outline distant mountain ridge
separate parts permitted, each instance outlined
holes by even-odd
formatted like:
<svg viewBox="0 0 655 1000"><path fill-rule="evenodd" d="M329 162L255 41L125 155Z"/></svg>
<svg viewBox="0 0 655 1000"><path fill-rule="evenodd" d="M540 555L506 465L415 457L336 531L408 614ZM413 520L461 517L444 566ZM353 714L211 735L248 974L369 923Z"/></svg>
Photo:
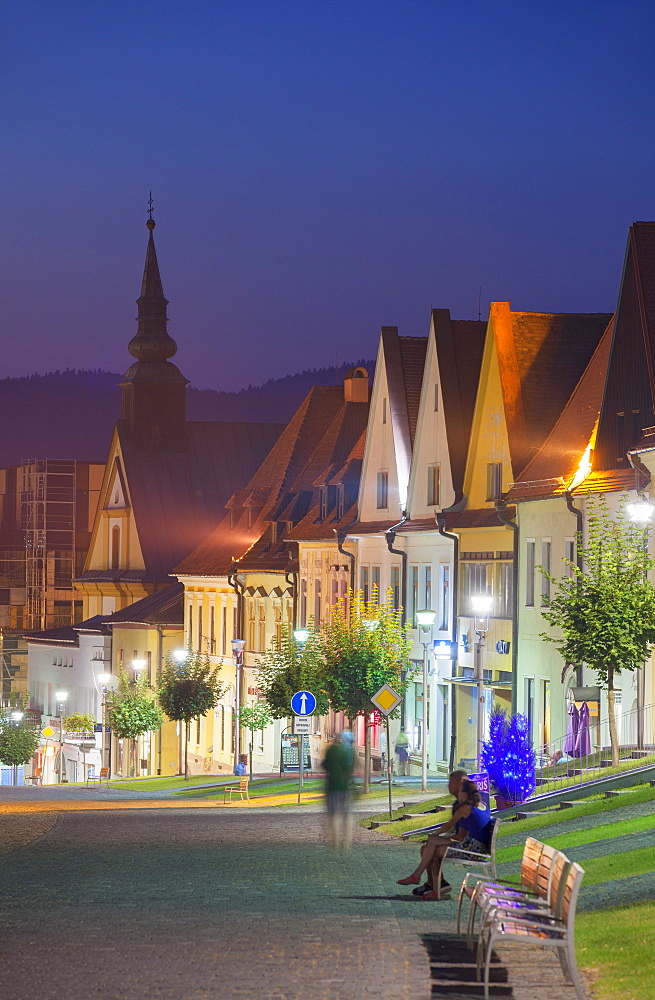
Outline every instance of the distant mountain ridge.
<svg viewBox="0 0 655 1000"><path fill-rule="evenodd" d="M109 446L114 423L120 414L120 374L101 370L67 370L0 380L0 426L4 429L0 439L0 467L20 463L23 459L66 458L104 462ZM330 368L310 369L233 392L227 392L189 387L187 394L187 419L206 421L287 422L313 385L333 385L342 380L346 371L356 365L364 365L372 378L374 362L361 360Z"/></svg>

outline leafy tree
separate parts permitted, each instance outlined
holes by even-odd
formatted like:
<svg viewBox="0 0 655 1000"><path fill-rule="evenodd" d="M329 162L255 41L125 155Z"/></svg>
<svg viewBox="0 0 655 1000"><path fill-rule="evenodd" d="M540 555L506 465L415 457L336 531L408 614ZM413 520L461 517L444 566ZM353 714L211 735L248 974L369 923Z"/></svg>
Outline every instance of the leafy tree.
<svg viewBox="0 0 655 1000"><path fill-rule="evenodd" d="M156 701L156 694L145 678L137 675L133 680L124 670L118 674L118 688L108 696L108 720L114 734L119 738L132 740L130 751L134 757L136 753L135 742L139 736L158 728L162 723L162 713Z"/></svg>
<svg viewBox="0 0 655 1000"><path fill-rule="evenodd" d="M325 690L324 675L324 652L321 634L313 629L313 623L310 619L309 636L306 643L297 643L290 627L283 624L279 638L274 638L271 646L257 662L259 686L273 718L287 718L291 713L291 698L298 690L310 690L317 698L317 714L326 714L329 705Z"/></svg>
<svg viewBox="0 0 655 1000"><path fill-rule="evenodd" d="M224 692L224 686L219 678L220 666L212 666L207 656L189 649L186 659L180 663L168 655L161 676L159 688L159 703L170 720L185 722L185 779L189 778L188 765L188 753L189 731L191 720L195 717L204 715L217 705Z"/></svg>
<svg viewBox="0 0 655 1000"><path fill-rule="evenodd" d="M88 714L77 713L63 718L63 724L66 731L70 733L75 732L94 732L95 722L94 717Z"/></svg>
<svg viewBox="0 0 655 1000"><path fill-rule="evenodd" d="M0 719L0 763L15 767L25 764L31 760L40 743L40 734L38 730L28 723L21 721L15 721L3 715Z"/></svg>
<svg viewBox="0 0 655 1000"><path fill-rule="evenodd" d="M655 591L645 575L655 562L648 554L645 531L627 520L624 501L620 504L619 513L611 517L605 497L589 502L588 537L586 546L579 537L578 544L583 560L583 570L573 563L569 563L570 574L558 579L546 573L558 592L542 614L548 623L561 629L561 635L542 634L541 638L556 644L567 665L585 663L595 670L599 685L607 690L609 728L613 764L618 765L619 755L615 713L615 676L624 671L633 671L642 667L655 645Z"/></svg>
<svg viewBox="0 0 655 1000"><path fill-rule="evenodd" d="M250 777L252 780L252 755L255 730L263 729L274 720L267 705L262 703L241 707L238 723L242 727L247 728L250 732L249 767Z"/></svg>
<svg viewBox="0 0 655 1000"><path fill-rule="evenodd" d="M394 607L391 588L382 603L377 600L365 601L361 592L349 593L346 601L340 600L332 610L331 620L322 627L321 634L324 650L325 665L324 684L332 708L337 711L344 711L351 720L361 714L365 720L365 749L364 790L368 789L370 769L370 720L372 709L371 698L383 684L388 684L400 694L404 693L408 684L408 656L411 648L410 625L402 625L402 609Z"/></svg>

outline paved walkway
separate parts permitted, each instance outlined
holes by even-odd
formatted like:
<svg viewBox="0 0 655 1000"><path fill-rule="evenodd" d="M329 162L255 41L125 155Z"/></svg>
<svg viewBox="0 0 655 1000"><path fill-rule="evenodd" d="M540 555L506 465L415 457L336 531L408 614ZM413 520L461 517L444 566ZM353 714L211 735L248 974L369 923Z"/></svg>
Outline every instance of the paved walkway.
<svg viewBox="0 0 655 1000"><path fill-rule="evenodd" d="M7 1000L241 1000L350 1000L360 996L377 1000L457 1000L481 996L469 956L453 938L455 902L426 903L399 889L394 880L414 866L417 847L390 839L383 833L357 830L353 849L347 854L333 851L324 844L324 819L315 807L247 810L137 809L130 802L125 810L61 812L50 830L29 846L3 855L0 867L0 928L4 955L0 968L0 997ZM513 986L507 982L507 967L499 963L492 995L523 1000L575 1000L572 989L564 985L558 965L528 953L511 965Z"/></svg>

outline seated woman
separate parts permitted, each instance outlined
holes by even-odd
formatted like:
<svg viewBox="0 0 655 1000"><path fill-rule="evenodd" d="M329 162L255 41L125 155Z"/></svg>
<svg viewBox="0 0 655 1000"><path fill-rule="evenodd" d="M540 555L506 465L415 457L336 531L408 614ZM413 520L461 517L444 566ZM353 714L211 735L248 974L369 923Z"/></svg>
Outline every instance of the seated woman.
<svg viewBox="0 0 655 1000"><path fill-rule="evenodd" d="M423 872L429 869L429 882L414 893L425 899L445 898L450 892L451 888L441 875L442 860L448 848L454 848L451 852L451 856L465 856L460 852L469 851L483 854L488 850L490 811L481 801L481 797L474 782L467 778L462 778L457 798L451 818L436 828L421 848L421 861L413 873L406 878L397 880L400 885L419 885ZM434 887L438 885L441 879L439 895Z"/></svg>

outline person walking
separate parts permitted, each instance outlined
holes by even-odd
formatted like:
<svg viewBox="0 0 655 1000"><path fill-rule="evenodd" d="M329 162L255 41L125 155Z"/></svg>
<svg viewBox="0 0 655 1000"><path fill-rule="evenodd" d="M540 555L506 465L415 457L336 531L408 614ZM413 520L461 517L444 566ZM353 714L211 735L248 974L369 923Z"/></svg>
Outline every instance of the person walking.
<svg viewBox="0 0 655 1000"><path fill-rule="evenodd" d="M341 735L332 742L328 748L322 763L326 775L325 786L327 811L331 845L335 849L342 845L345 851L349 849L352 838L351 790L353 769L352 734L345 730Z"/></svg>
<svg viewBox="0 0 655 1000"><path fill-rule="evenodd" d="M401 727L396 739L395 752L398 758L398 774L405 777L408 773L409 767L409 759L410 753L409 740L405 732L404 727Z"/></svg>

